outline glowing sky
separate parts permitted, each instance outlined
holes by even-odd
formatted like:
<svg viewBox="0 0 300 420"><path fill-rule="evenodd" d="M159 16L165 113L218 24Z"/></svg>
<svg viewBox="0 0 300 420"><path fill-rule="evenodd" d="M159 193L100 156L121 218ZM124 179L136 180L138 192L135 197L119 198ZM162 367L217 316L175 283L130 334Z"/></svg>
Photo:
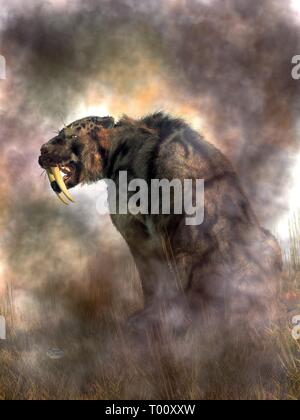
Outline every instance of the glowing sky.
<svg viewBox="0 0 300 420"><path fill-rule="evenodd" d="M299 14L300 17L300 0L291 0L291 6L294 11Z"/></svg>
<svg viewBox="0 0 300 420"><path fill-rule="evenodd" d="M282 217L277 226L275 226L275 232L283 242L289 239L289 225L292 219L297 216L300 211L300 154L295 160L295 164L292 173L292 180L290 189L288 197L288 201L287 205L288 209Z"/></svg>
<svg viewBox="0 0 300 420"><path fill-rule="evenodd" d="M296 160L292 174L292 185L290 189L288 204L289 210L282 218L278 225L277 230L280 237L284 240L289 239L289 223L292 217L299 212L300 208L300 154ZM300 23L300 0L290 0L291 7ZM295 51L295 55L300 53L299 51ZM297 134L300 135L299 129Z"/></svg>

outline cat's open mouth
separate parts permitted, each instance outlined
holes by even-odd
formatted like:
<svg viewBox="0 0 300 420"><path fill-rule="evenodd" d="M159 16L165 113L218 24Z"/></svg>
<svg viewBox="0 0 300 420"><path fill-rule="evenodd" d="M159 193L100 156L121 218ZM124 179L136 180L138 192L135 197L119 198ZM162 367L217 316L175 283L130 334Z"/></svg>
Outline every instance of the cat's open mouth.
<svg viewBox="0 0 300 420"><path fill-rule="evenodd" d="M76 175L76 168L74 168L72 164L67 165L60 165L46 169L47 174L52 188L59 198L64 204L68 205L69 201L74 203L74 201L70 193L69 193L67 185L71 182ZM66 175L63 177L61 172L62 172Z"/></svg>

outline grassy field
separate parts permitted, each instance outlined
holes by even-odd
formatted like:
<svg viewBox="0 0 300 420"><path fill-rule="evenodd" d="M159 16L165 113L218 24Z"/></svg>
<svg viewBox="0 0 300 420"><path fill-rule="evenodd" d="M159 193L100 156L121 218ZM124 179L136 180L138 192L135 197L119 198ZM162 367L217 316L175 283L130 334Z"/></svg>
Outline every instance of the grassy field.
<svg viewBox="0 0 300 420"><path fill-rule="evenodd" d="M128 315L140 307L142 300L137 274L132 263L126 260L120 261L119 278L127 285L126 298L114 290L111 279L107 278L110 263L106 261L106 266L99 271L94 263L83 273L85 288L60 286L54 280L32 297L20 296L14 288L13 281L7 281L6 289L1 298L0 312L7 320L7 341L0 341L0 399L200 399L266 399L270 400L287 399L300 399L300 344L291 337L291 318L300 313L300 234L298 221L291 223L290 247L284 251L287 280L281 285L282 305L282 319L279 326L270 329L266 337L241 339L237 336L230 340L226 334L213 332L203 335L202 331L192 331L181 337L166 334L158 339L148 338L142 342L124 332L124 322ZM23 307L27 308L24 314Z"/></svg>

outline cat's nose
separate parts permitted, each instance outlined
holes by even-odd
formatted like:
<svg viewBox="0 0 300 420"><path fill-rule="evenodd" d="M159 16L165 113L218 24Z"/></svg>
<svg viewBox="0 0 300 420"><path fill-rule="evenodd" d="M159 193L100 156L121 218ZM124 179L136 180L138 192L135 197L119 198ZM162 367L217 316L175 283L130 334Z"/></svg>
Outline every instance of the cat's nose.
<svg viewBox="0 0 300 420"><path fill-rule="evenodd" d="M44 144L41 148L41 154L44 155L48 154L49 152L49 150L47 146L45 145Z"/></svg>

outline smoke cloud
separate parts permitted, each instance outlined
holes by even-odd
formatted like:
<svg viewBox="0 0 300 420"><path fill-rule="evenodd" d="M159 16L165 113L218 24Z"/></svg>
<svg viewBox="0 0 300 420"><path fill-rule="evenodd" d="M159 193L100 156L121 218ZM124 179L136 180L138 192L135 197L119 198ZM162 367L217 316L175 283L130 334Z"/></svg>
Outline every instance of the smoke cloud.
<svg viewBox="0 0 300 420"><path fill-rule="evenodd" d="M76 115L82 116L85 110L106 111L117 117L124 113L135 116L161 109L181 115L202 130L208 139L221 148L232 160L256 209L264 223L269 223L283 208L293 153L297 150L297 136L295 125L299 107L298 83L291 78L291 58L299 51L300 29L288 4L273 0L247 2L242 0L180 1L104 1L90 0L82 4L76 1L29 2L26 6L19 1L3 5L1 24L1 51L8 61L8 80L0 88L7 91L1 105L3 116L1 142L7 147L17 143L27 144L20 153L27 153L30 146L35 153L39 145L49 134L50 128L56 129ZM32 160L22 156L23 165L28 166ZM20 125L15 136L5 130L17 130L16 125Z"/></svg>
<svg viewBox="0 0 300 420"><path fill-rule="evenodd" d="M0 292L6 290L3 285L9 279L14 283L16 305L24 315L19 324L26 330L63 327L81 334L80 323L90 313L101 315L113 302L117 302L114 316L119 318L141 305L141 293L134 269L128 268L132 262L127 248L107 218L100 219L96 212L97 187L80 189L77 194L78 207L67 210L58 206L37 164L40 146L66 123L89 114L111 115L117 118L125 113L135 118L161 109L184 118L221 149L232 161L263 225L272 226L285 208L294 156L299 152L296 126L299 109L298 83L291 78L291 58L300 51L300 26L287 2L279 0L140 0L32 1L28 2L0 0L0 54L6 58L6 80L0 80L0 178L0 255L1 259ZM37 317L41 320L39 325L31 323ZM114 262L119 261L118 267L112 269ZM104 349L101 357L108 357Z"/></svg>

